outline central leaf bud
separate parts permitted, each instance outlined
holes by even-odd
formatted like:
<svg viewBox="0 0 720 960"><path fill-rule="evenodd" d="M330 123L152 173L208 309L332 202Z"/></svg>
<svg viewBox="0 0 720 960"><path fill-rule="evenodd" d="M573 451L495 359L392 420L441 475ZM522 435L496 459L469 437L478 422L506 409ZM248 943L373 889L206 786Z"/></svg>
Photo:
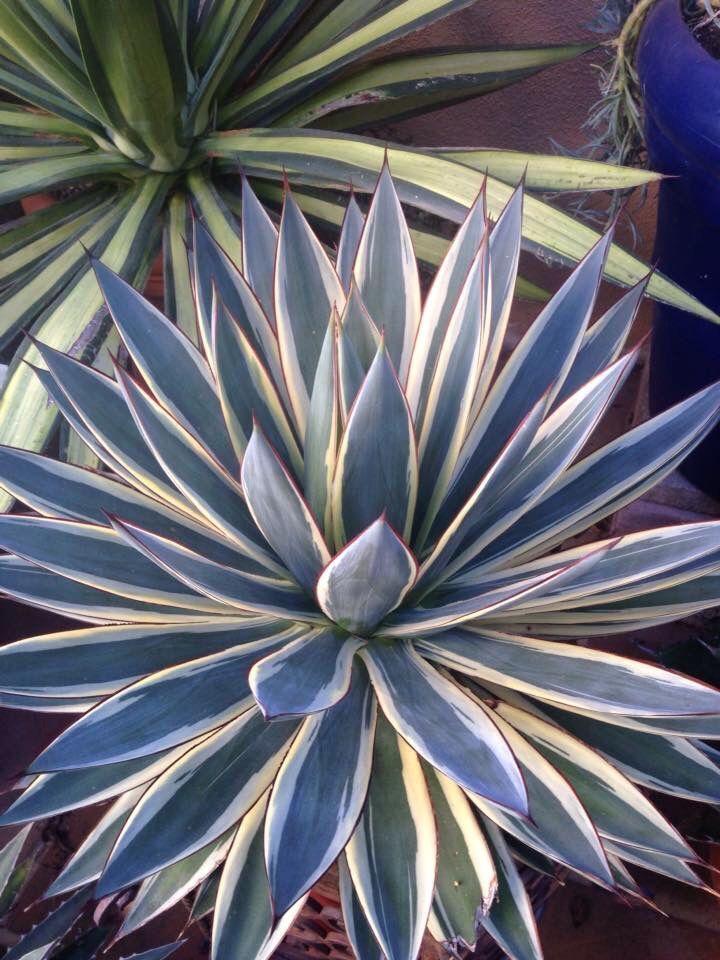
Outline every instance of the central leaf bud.
<svg viewBox="0 0 720 960"><path fill-rule="evenodd" d="M386 616L399 605L416 579L417 565L413 556L402 540L382 516L346 545L323 570L316 589L318 603L327 616L348 632L365 637L370 636Z"/></svg>

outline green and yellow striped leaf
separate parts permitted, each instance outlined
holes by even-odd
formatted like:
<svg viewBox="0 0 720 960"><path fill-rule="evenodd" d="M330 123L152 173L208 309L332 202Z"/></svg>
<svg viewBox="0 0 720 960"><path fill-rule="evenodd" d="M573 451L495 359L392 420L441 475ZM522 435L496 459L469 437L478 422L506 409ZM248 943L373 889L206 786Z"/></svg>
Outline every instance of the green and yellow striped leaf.
<svg viewBox="0 0 720 960"><path fill-rule="evenodd" d="M354 655L360 645L360 641L335 628L330 627L312 630L258 661L250 671L249 682L256 700L266 718L308 714L327 710L344 697L349 690Z"/></svg>
<svg viewBox="0 0 720 960"><path fill-rule="evenodd" d="M575 790L601 835L660 853L681 857L694 857L694 852L682 839L674 827L658 812L650 801L612 764L577 739L556 726L508 704L499 704L496 712L526 737L565 778Z"/></svg>
<svg viewBox="0 0 720 960"><path fill-rule="evenodd" d="M617 769L630 779L649 789L716 803L720 794L720 768L690 741L676 736L667 736L614 725L544 705L543 709L571 733L607 757Z"/></svg>
<svg viewBox="0 0 720 960"><path fill-rule="evenodd" d="M342 907L344 924L347 937L358 960L384 960L384 955L375 937L355 891L345 855L344 854L338 859L339 873L339 885Z"/></svg>
<svg viewBox="0 0 720 960"><path fill-rule="evenodd" d="M438 771L426 766L426 777L432 800L438 834L438 864L432 910L432 924L441 930L443 940L452 941L459 938L471 947L475 944L478 919L487 914L496 897L498 882L493 856L465 794L454 782Z"/></svg>
<svg viewBox="0 0 720 960"><path fill-rule="evenodd" d="M320 126L325 129L344 130L360 126L397 120L455 104L494 91L548 67L563 62L587 51L592 45L568 44L531 48L484 49L471 47L436 50L385 59L353 72L350 76L339 80L290 109L276 123L288 127Z"/></svg>
<svg viewBox="0 0 720 960"><path fill-rule="evenodd" d="M662 175L651 170L553 154L548 155L511 150L432 147L430 152L470 167L513 186L524 180L526 188L531 190L555 192L567 191L626 190L659 180Z"/></svg>
<svg viewBox="0 0 720 960"><path fill-rule="evenodd" d="M423 209L459 222L477 197L483 178L480 173L458 163L405 148L385 145L371 139L313 131L278 131L268 128L242 132L221 132L206 138L203 149L207 155L232 157L245 166L278 180L285 169L288 176L304 176L311 160L312 180L324 179L359 190L371 190L387 156L400 197ZM574 261L582 259L599 238L596 232L546 203L528 196L524 204L523 235L530 244ZM648 291L651 296L716 322L716 315L657 272L649 282ZM616 246L609 251L605 274L617 283L634 284L648 274L647 266ZM487 178L488 210L491 218L496 219L510 197L513 188L493 178Z"/></svg>
<svg viewBox="0 0 720 960"><path fill-rule="evenodd" d="M507 743L488 714L457 687L417 655L408 643L394 642L391 646L376 642L359 653L367 667L381 708L397 732L428 762L464 788L491 798L524 816L528 810L525 789L517 764Z"/></svg>
<svg viewBox="0 0 720 960"><path fill-rule="evenodd" d="M357 827L346 848L347 863L357 897L374 935L388 960L408 960L417 956L432 902L436 863L436 839L431 800L419 759L413 750L382 718L377 726L372 772L367 800Z"/></svg>
<svg viewBox="0 0 720 960"><path fill-rule="evenodd" d="M494 711L493 718L508 741L522 773L528 796L529 818L521 818L515 811L501 809L498 805L471 793L470 798L483 814L511 835L554 860L558 860L601 885L611 887L613 883L612 876L597 829L573 787L556 768Z"/></svg>
<svg viewBox="0 0 720 960"><path fill-rule="evenodd" d="M311 888L338 856L350 838L364 805L370 779L376 716L375 698L363 669L356 665L350 691L344 699L321 714L306 719L279 771L271 794L265 831L265 847L272 898L276 915L282 915ZM332 765L327 763L328 751L333 755Z"/></svg>
<svg viewBox="0 0 720 960"><path fill-rule="evenodd" d="M483 817L481 821L484 834L492 853L497 873L498 883L497 895L487 914L480 918L480 924L507 953L510 960L541 960L543 956L532 903L523 883L512 855L501 832L492 821Z"/></svg>
<svg viewBox="0 0 720 960"><path fill-rule="evenodd" d="M50 432L57 421L57 409L47 403L47 394L29 365L39 361L39 353L29 342L17 352L0 398L0 443L38 451L44 447ZM60 350L71 349L74 356L90 360L99 349L107 333L107 320L96 315L103 301L92 272L88 267L81 278L62 296L35 325L34 332L45 344ZM140 284L149 269L153 235L158 211L164 200L169 183L162 175L149 175L132 192L130 205L101 257L104 263ZM5 497L0 502L4 509L9 506L9 498Z"/></svg>
<svg viewBox="0 0 720 960"><path fill-rule="evenodd" d="M117 841L97 886L97 893L101 896L127 886L201 849L220 836L241 819L269 787L297 730L297 721L265 722L257 710L249 710L186 754L153 783L131 815ZM208 781L212 783L212 791L207 790Z"/></svg>
<svg viewBox="0 0 720 960"><path fill-rule="evenodd" d="M364 530L384 513L388 522L404 540L408 540L412 525L418 486L418 469L416 445L412 421L405 397L383 340L367 375L353 404L340 442L333 488L333 514L336 546L340 546Z"/></svg>

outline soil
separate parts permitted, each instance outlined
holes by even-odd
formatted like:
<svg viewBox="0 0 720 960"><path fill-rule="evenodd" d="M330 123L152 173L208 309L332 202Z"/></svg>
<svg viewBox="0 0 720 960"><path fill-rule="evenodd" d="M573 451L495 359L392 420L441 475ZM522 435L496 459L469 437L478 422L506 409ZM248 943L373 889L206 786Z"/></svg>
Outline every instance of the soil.
<svg viewBox="0 0 720 960"><path fill-rule="evenodd" d="M708 15L702 3L697 0L687 0L684 4L684 17L696 39L712 57L720 60L720 16L713 22L708 22Z"/></svg>

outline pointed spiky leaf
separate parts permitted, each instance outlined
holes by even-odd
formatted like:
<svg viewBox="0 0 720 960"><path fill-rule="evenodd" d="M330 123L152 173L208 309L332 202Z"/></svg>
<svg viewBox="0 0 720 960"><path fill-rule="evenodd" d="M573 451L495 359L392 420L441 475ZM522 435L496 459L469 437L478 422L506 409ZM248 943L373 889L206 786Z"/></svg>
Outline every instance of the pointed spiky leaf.
<svg viewBox="0 0 720 960"><path fill-rule="evenodd" d="M376 714L375 697L363 671L356 666L350 691L343 700L320 715L306 720L281 767L271 794L265 831L265 846L272 897L276 913L283 914L315 883L340 853L349 839L364 804L370 778ZM332 752L334 762L327 764L328 751Z"/></svg>
<svg viewBox="0 0 720 960"><path fill-rule="evenodd" d="M339 545L353 538L385 512L389 524L406 540L409 536L416 501L418 478L417 454L412 422L404 395L385 347L382 343L351 409L339 448L333 491L333 507L336 541Z"/></svg>
<svg viewBox="0 0 720 960"><path fill-rule="evenodd" d="M344 295L338 276L291 194L286 192L279 235L274 291L278 340L283 371L292 408L301 436L305 434L310 396L328 319L333 308L343 309Z"/></svg>
<svg viewBox="0 0 720 960"><path fill-rule="evenodd" d="M386 164L380 175L357 251L353 272L360 294L375 325L384 332L389 355L402 382L406 380L410 362L410 357L420 317L420 288L415 257L409 233L388 167Z"/></svg>
<svg viewBox="0 0 720 960"><path fill-rule="evenodd" d="M201 849L240 820L271 784L298 726L296 721L265 722L258 710L250 710L187 753L154 782L135 809L122 831L107 863L97 887L98 894L103 895L125 887ZM207 791L208 781L213 783L212 792Z"/></svg>
<svg viewBox="0 0 720 960"><path fill-rule="evenodd" d="M241 473L243 489L253 518L269 544L282 558L288 569L305 590L312 591L322 568L329 562L330 556L322 534L301 493L288 470L256 424L243 460Z"/></svg>
<svg viewBox="0 0 720 960"><path fill-rule="evenodd" d="M528 811L524 784L512 752L490 717L457 687L419 657L408 643L396 642L387 646L377 642L360 653L366 664L382 709L399 734L430 763L466 789L473 790L523 814Z"/></svg>
<svg viewBox="0 0 720 960"><path fill-rule="evenodd" d="M424 655L467 674L494 681L561 705L600 708L603 712L653 717L667 715L718 713L720 709L720 694L707 685L641 661L590 649L480 629L452 630L432 640L421 640L418 647Z"/></svg>
<svg viewBox="0 0 720 960"><path fill-rule="evenodd" d="M347 863L360 904L374 934L388 960L405 960L417 956L431 904L436 862L436 843L431 800L418 757L384 720L380 720L376 732L372 774L368 796L360 821L346 848Z"/></svg>
<svg viewBox="0 0 720 960"><path fill-rule="evenodd" d="M247 710L252 701L247 678L252 665L259 657L287 641L288 635L281 639L274 637L229 651L203 657L150 676L127 687L71 726L35 760L32 769L36 772L78 768L117 762L148 755L189 740L202 733L211 731Z"/></svg>
<svg viewBox="0 0 720 960"><path fill-rule="evenodd" d="M263 827L267 804L266 793L244 817L237 832L222 874L215 907L214 932L211 957L215 960L231 955L239 960L269 960L303 905L303 899L276 921L270 896L263 846Z"/></svg>
<svg viewBox="0 0 720 960"><path fill-rule="evenodd" d="M490 820L482 818L482 828L492 852L498 879L498 893L487 915L480 919L480 924L507 953L512 960L541 960L543 956L532 904L513 858L501 832Z"/></svg>
<svg viewBox="0 0 720 960"><path fill-rule="evenodd" d="M439 924L447 941L459 938L471 946L475 943L478 918L487 914L495 899L498 883L492 854L464 792L451 780L431 768L426 768L426 776L433 804L438 832L438 868L432 909L435 922Z"/></svg>
<svg viewBox="0 0 720 960"><path fill-rule="evenodd" d="M46 896L52 896L70 891L96 880L101 874L107 859L125 823L145 790L143 785L123 794L112 805L88 835L46 892Z"/></svg>

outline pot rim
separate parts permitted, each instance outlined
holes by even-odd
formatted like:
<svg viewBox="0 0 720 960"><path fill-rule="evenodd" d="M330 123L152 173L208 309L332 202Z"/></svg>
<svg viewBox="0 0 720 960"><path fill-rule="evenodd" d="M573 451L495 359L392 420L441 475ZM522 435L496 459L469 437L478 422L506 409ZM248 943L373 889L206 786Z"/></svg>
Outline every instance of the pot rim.
<svg viewBox="0 0 720 960"><path fill-rule="evenodd" d="M680 0L657 0L645 20L637 47L636 64L646 112L665 137L683 153L693 155L694 161L704 167L720 167L720 59L715 58L693 35L682 14Z"/></svg>

